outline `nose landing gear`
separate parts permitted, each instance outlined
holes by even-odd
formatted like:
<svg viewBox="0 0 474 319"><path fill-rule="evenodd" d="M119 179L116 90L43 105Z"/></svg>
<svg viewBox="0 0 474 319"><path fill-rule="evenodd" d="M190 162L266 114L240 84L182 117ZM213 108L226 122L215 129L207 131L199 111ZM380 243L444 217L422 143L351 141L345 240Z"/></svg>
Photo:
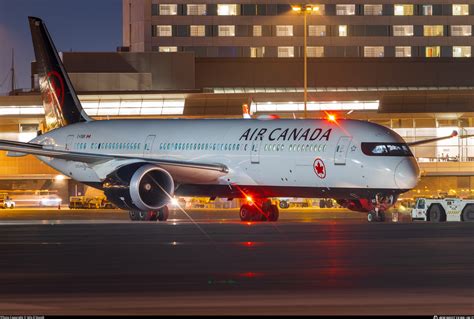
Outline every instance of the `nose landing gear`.
<svg viewBox="0 0 474 319"><path fill-rule="evenodd" d="M241 206L240 211L240 217L241 221L277 221L279 217L279 210L277 206L271 203L271 200L265 199L259 199L257 200L253 200Z"/></svg>
<svg viewBox="0 0 474 319"><path fill-rule="evenodd" d="M385 220L385 212L377 209L373 209L375 210L369 212L367 218L369 223L370 222L384 222Z"/></svg>
<svg viewBox="0 0 474 319"><path fill-rule="evenodd" d="M396 199L393 195L385 196L381 194L377 194L373 200L372 199L373 207L369 212L367 218L368 222L384 222L385 220L385 211L391 206L395 203Z"/></svg>

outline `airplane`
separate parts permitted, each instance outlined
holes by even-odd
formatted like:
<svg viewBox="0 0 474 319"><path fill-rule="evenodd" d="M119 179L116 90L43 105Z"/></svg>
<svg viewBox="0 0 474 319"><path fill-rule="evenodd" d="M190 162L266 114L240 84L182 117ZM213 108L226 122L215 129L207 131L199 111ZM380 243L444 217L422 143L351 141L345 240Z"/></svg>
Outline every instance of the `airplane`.
<svg viewBox="0 0 474 319"><path fill-rule="evenodd" d="M278 197L335 198L339 204L352 210L368 213L368 221L382 221L386 210L395 203L399 195L415 187L420 178L420 170L408 144L394 131L386 127L365 121L332 118L324 119L139 119L93 120L86 113L81 105L44 22L40 18L28 17L38 70L39 82L45 113L45 130L28 143L0 140L0 149L8 151L9 156L33 155L51 167L74 180L104 191L108 199L118 207L129 212L129 218L134 221L166 221L169 215L168 207L174 196L195 196L215 198L245 198L240 210L241 221L277 221L279 216L278 207L269 199ZM429 142L455 136L455 131L450 136L427 140Z"/></svg>

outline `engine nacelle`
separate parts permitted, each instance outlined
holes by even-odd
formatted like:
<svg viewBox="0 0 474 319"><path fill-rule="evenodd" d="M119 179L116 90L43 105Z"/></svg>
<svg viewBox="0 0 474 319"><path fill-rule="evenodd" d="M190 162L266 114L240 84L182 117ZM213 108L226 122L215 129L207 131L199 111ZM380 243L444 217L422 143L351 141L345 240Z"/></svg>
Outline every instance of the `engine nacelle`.
<svg viewBox="0 0 474 319"><path fill-rule="evenodd" d="M175 187L172 176L165 170L152 164L146 163L134 163L129 165L123 166L108 175L102 186L104 193L111 202L121 209L147 211L160 209L170 202L170 196L173 196Z"/></svg>
<svg viewBox="0 0 474 319"><path fill-rule="evenodd" d="M139 209L143 211L156 210L161 208L169 203L170 199L174 194L174 182L172 176L164 169L151 165L146 165L139 167L132 176L129 187L130 195L134 205Z"/></svg>

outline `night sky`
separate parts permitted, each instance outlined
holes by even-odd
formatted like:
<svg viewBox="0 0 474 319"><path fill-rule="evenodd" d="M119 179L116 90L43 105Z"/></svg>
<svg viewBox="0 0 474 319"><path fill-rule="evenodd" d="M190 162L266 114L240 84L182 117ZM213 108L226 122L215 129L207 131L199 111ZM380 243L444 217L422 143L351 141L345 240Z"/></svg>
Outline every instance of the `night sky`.
<svg viewBox="0 0 474 319"><path fill-rule="evenodd" d="M0 0L0 94L4 94L10 90L11 84L9 74L11 66L11 49L15 48L15 62L17 78L16 88L30 88L30 62L34 60L34 56L27 16L37 16L44 20L58 51L116 51L116 47L122 45L122 0Z"/></svg>

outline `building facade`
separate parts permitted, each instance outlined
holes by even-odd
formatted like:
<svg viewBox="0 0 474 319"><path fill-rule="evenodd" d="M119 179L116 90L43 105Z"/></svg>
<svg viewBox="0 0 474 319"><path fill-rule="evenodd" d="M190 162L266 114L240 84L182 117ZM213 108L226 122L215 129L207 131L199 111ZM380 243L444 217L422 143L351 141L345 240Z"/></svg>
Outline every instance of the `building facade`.
<svg viewBox="0 0 474 319"><path fill-rule="evenodd" d="M304 34L304 14L294 6L296 2L281 0L238 0L228 1L192 0L123 0L123 47L133 52L158 51L162 52L191 51L198 57L250 57L254 58L271 57L290 58L303 56ZM346 1L321 0L314 4L306 11L307 23L307 57L429 57L471 57L474 44L472 33L474 21L474 2L467 0L454 1L440 0L431 1L419 0L400 1L396 0Z"/></svg>

